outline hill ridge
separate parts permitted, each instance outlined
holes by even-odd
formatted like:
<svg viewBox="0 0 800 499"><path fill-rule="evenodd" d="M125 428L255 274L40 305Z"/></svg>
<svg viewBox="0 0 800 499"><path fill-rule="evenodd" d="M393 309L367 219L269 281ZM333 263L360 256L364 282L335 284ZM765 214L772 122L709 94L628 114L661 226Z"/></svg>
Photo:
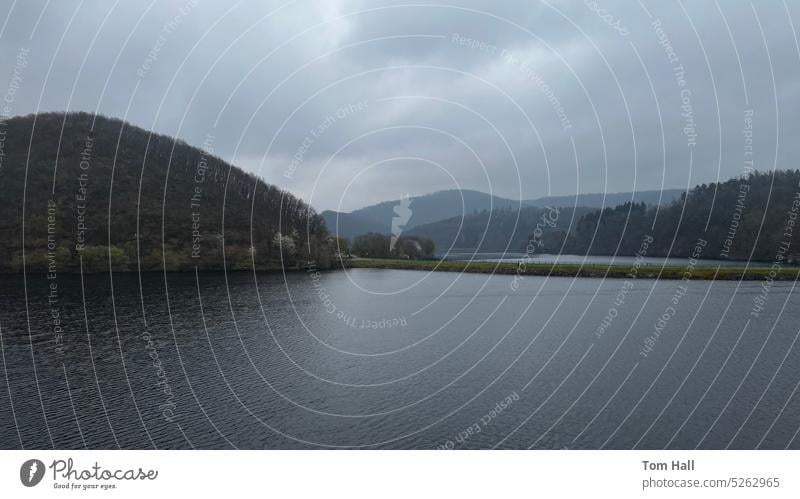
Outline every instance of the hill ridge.
<svg viewBox="0 0 800 499"><path fill-rule="evenodd" d="M331 248L324 221L310 205L258 177L220 159L210 147L196 148L180 139L149 131L116 118L82 112L50 112L13 117L5 121L3 180L0 187L0 271L20 271L23 265L29 271L59 270L74 271L83 263L85 270L210 270L256 268L265 269L300 265L302 261L314 260L321 269L329 265ZM23 190L25 194L25 260L22 256ZM51 190L55 165L55 188Z"/></svg>

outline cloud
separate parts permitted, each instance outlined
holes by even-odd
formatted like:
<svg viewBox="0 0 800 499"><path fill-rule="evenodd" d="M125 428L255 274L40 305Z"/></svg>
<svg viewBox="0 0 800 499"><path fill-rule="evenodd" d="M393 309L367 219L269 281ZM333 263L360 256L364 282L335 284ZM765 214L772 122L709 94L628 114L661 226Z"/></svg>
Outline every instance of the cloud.
<svg viewBox="0 0 800 499"><path fill-rule="evenodd" d="M797 87L800 58L791 22L800 13L796 7L732 2L713 4L601 1L573 2L422 2L412 7L397 1L295 1L226 3L195 0L160 2L17 2L3 1L9 19L0 37L1 60L13 61L21 48L30 49L29 64L12 107L13 115L48 110L97 110L199 145L207 133L214 133L219 155L304 197L319 209L351 209L408 192L414 195L457 186L494 192L509 198L589 192L678 187L728 178L742 172L744 112L754 110L754 158L758 168L789 167L798 152ZM283 175L302 148L302 160L292 177ZM0 82L11 80L14 64L4 65ZM329 120L328 126L303 148L310 134Z"/></svg>

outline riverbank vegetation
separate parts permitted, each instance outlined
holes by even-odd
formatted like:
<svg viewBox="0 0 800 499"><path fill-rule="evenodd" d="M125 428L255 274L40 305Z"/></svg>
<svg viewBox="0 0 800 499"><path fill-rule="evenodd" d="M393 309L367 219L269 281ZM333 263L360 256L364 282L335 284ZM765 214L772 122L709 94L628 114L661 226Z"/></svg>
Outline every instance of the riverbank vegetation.
<svg viewBox="0 0 800 499"><path fill-rule="evenodd" d="M521 263L509 262L476 262L445 260L441 261L424 261L381 259L353 259L347 266L355 268L455 272L531 276L576 277L607 278L631 278L632 265L576 264ZM800 267L789 267L774 269L759 267L693 267L689 268L687 263L687 267L644 265L636 269L636 278L657 279L728 280L761 280L769 278L776 280L796 280L800 274Z"/></svg>

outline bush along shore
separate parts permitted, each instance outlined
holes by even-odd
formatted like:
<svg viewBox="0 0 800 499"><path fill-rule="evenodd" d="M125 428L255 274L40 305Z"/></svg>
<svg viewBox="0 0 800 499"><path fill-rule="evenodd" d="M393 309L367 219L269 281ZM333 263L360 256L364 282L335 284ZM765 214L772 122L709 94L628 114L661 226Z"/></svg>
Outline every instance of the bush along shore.
<svg viewBox="0 0 800 499"><path fill-rule="evenodd" d="M798 279L800 275L800 267L793 266L781 267L739 267L716 267L664 266L646 265L640 266L634 271L630 265L578 264L557 264L502 262L485 262L417 260L371 259L354 259L345 264L351 268L363 268L455 272L529 276L583 277L596 278L630 278L690 280L777 280L790 281Z"/></svg>

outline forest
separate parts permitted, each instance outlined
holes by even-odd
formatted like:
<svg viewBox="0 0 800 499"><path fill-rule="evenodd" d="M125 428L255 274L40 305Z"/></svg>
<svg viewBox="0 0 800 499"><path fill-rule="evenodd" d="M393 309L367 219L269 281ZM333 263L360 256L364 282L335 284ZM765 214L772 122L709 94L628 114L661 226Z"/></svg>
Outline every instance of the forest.
<svg viewBox="0 0 800 499"><path fill-rule="evenodd" d="M799 207L800 171L755 172L723 182L698 185L671 203L659 206L630 202L603 209L560 207L555 211L537 207L485 210L411 228L392 243L392 236L373 232L354 237L351 242L330 235L322 217L300 199L214 156L212 137L198 149L176 139L149 132L116 119L84 113L47 113L13 118L0 123L0 176L0 272L45 272L152 271L223 270L299 268L311 264L323 270L351 252L362 257L428 259L439 253L460 249L523 252L534 240L537 252L606 255L635 255L644 240L652 238L648 255L688 257L699 238L707 241L702 258L771 261L779 258L794 261L800 254L800 238L791 237Z"/></svg>
<svg viewBox="0 0 800 499"><path fill-rule="evenodd" d="M20 272L24 265L27 272L119 271L272 269L303 266L312 260L317 268L329 268L337 247L320 216L307 203L214 156L211 136L200 149L166 136L152 133L116 119L84 113L49 113L12 118L0 124L4 135L0 190L0 272Z"/></svg>
<svg viewBox="0 0 800 499"><path fill-rule="evenodd" d="M557 207L557 216L547 217L548 208L526 207L520 210L508 208L473 213L412 228L408 235L431 238L440 251L515 252L529 252L532 246L536 253L548 253L634 256L645 240L653 239L647 250L650 256L688 257L700 238L707 242L702 257L706 259L717 259L773 261L777 259L800 260L800 236L792 238L794 224L800 205L800 170L785 170L773 172L754 172L722 182L699 185L666 204L656 205L633 201L602 209L582 207Z"/></svg>
<svg viewBox="0 0 800 499"><path fill-rule="evenodd" d="M435 243L430 239L413 236L401 236L397 237L372 232L354 237L352 245L352 253L358 256L368 258L395 258L416 260L433 258L435 250Z"/></svg>
<svg viewBox="0 0 800 499"><path fill-rule="evenodd" d="M723 182L699 185L669 205L659 207L647 206L642 203L630 203L591 212L583 216L563 242L565 253L605 255L633 255L640 247L644 239L649 236L654 240L648 247L648 255L688 257L700 238L708 242L702 257L710 259L753 260L765 261L796 260L800 250L800 237L794 237L794 227L800 205L800 170L784 170L773 172L755 172Z"/></svg>
<svg viewBox="0 0 800 499"><path fill-rule="evenodd" d="M556 207L557 211L541 207L526 207L519 209L506 207L493 210L476 210L469 214L415 227L407 231L408 235L431 239L440 253L465 251L486 252L525 252L530 240L536 240L538 253L554 253L559 251L571 224L575 224L580 217L594 210L590 208Z"/></svg>

